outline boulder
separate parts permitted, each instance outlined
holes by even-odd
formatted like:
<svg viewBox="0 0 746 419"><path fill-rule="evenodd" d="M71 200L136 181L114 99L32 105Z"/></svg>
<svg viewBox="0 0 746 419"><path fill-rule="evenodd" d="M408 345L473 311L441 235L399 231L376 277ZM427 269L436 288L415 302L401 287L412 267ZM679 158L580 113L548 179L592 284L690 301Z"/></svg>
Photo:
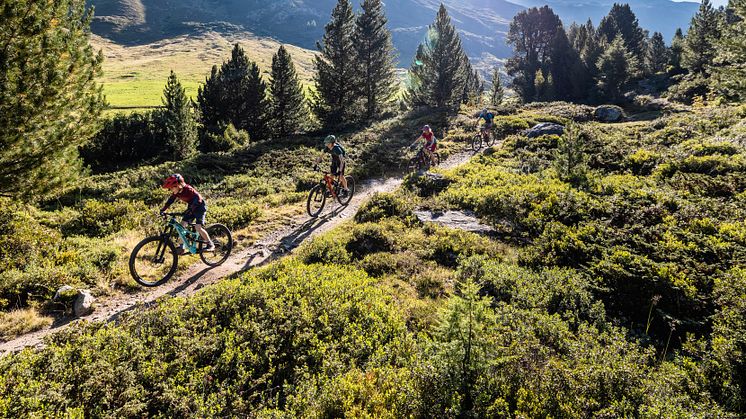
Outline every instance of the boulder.
<svg viewBox="0 0 746 419"><path fill-rule="evenodd" d="M525 132L527 137L532 138L539 137L545 135L563 135L565 127L559 124L555 123L546 122L544 123L540 123Z"/></svg>
<svg viewBox="0 0 746 419"><path fill-rule="evenodd" d="M597 121L609 123L612 122L618 122L623 118L624 114L621 108L617 106L611 105L603 105L596 108L594 112L594 117Z"/></svg>
<svg viewBox="0 0 746 419"><path fill-rule="evenodd" d="M76 317L81 317L90 314L94 311L94 306L95 299L88 290L81 290L75 300L74 305L74 313Z"/></svg>

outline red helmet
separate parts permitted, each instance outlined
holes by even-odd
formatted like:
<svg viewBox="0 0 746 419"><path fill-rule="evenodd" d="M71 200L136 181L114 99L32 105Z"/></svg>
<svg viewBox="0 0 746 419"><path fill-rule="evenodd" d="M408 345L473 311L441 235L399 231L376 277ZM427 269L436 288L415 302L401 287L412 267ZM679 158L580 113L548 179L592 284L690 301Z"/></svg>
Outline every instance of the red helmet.
<svg viewBox="0 0 746 419"><path fill-rule="evenodd" d="M162 187L165 189L170 189L170 188L184 184L184 180L182 176L179 174L172 174L163 181Z"/></svg>

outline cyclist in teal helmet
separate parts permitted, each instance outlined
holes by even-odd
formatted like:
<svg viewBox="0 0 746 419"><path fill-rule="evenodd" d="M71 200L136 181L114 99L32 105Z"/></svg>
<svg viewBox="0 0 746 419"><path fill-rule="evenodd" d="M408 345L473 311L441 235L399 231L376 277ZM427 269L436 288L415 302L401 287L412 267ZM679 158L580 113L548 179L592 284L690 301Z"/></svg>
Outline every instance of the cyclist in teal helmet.
<svg viewBox="0 0 746 419"><path fill-rule="evenodd" d="M344 174L346 163L346 152L340 143L339 143L334 135L328 135L323 141L325 147L324 151L331 155L331 165L330 172L333 176L337 176L339 183L342 188L341 195L344 197L349 192L347 182ZM318 163L321 161L321 157L316 162Z"/></svg>

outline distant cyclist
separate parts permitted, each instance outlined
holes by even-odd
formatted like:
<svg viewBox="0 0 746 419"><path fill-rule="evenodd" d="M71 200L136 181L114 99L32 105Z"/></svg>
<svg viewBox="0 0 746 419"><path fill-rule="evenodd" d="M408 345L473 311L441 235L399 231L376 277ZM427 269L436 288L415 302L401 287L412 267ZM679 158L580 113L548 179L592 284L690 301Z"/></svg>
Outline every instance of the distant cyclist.
<svg viewBox="0 0 746 419"><path fill-rule="evenodd" d="M494 123L495 113L489 112L487 108L483 108L476 116L477 122L478 123L480 119L484 119L485 123L482 127L481 133L483 137L493 129Z"/></svg>
<svg viewBox="0 0 746 419"><path fill-rule="evenodd" d="M186 227L189 223L194 222L196 230L207 246L203 251L208 252L214 251L215 247L207 232L204 228L206 221L207 206L205 201L197 191L190 185L186 184L181 174L173 174L164 180L162 187L171 191L172 194L165 203L160 212L163 213L178 199L186 203L188 207L182 218L182 224ZM178 252L180 256L187 253L186 244L182 243Z"/></svg>
<svg viewBox="0 0 746 419"><path fill-rule="evenodd" d="M340 143L338 143L334 135L329 135L324 139L325 151L326 152L331 155L331 162L330 173L334 176L338 176L338 181L342 189L340 192L340 197L345 197L349 192L348 186L344 174L346 166L346 152ZM321 160L321 158L317 159L317 165Z"/></svg>
<svg viewBox="0 0 746 419"><path fill-rule="evenodd" d="M414 147L420 140L424 140L423 148L423 152L430 160L431 167L432 166L436 165L435 158L435 152L437 148L437 140L430 126L425 124L422 129L422 134L415 141L410 147Z"/></svg>

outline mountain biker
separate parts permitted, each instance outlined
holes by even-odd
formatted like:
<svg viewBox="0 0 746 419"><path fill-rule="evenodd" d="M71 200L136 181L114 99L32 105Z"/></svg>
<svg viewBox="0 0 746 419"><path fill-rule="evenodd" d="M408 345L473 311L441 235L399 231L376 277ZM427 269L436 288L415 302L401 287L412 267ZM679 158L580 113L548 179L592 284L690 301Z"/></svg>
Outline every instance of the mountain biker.
<svg viewBox="0 0 746 419"><path fill-rule="evenodd" d="M477 122L478 123L480 119L484 119L485 123L482 127L481 131L481 135L484 137L493 127L494 123L495 113L489 112L487 108L483 108L476 116Z"/></svg>
<svg viewBox="0 0 746 419"><path fill-rule="evenodd" d="M325 152L331 155L331 164L330 173L334 176L338 176L338 181L341 187L340 196L345 197L349 192L347 182L344 173L346 166L346 152L342 145L338 143L334 135L329 135L323 140L325 147ZM319 157L316 162L318 164L323 158Z"/></svg>
<svg viewBox="0 0 746 419"><path fill-rule="evenodd" d="M182 226L187 227L188 223L195 222L195 227L202 240L207 243L207 247L202 251L209 252L214 251L215 247L207 232L204 228L206 221L207 206L205 201L197 191L190 185L186 184L181 174L172 174L164 180L162 187L171 191L172 195L166 201L160 212L162 214L178 199L186 203L188 207L182 218ZM178 253L180 255L187 253L186 243L182 243Z"/></svg>
<svg viewBox="0 0 746 419"><path fill-rule="evenodd" d="M423 148L422 151L430 160L431 167L436 164L434 157L437 146L437 140L430 126L425 124L422 129L422 134L415 141L410 147L413 148L420 140L424 140Z"/></svg>

